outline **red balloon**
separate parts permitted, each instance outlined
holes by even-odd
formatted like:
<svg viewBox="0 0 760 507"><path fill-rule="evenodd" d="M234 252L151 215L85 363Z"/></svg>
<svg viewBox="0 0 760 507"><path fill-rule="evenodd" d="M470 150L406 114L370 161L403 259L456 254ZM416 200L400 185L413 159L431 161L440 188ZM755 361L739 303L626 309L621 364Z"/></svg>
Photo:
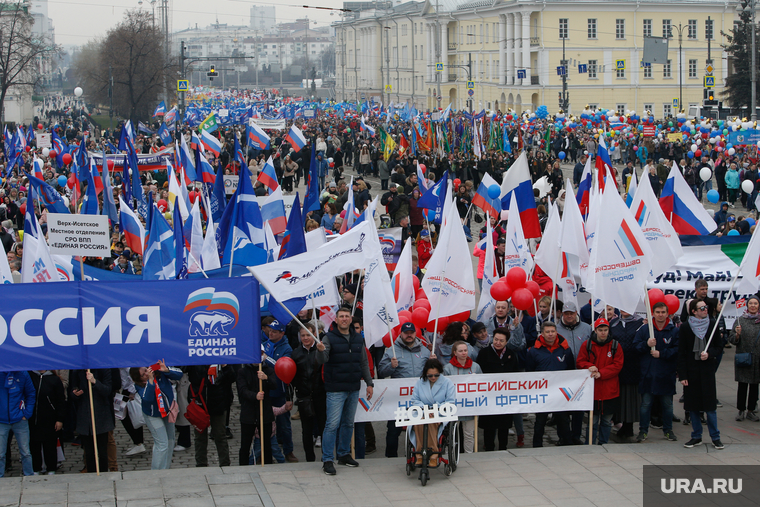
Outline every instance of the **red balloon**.
<svg viewBox="0 0 760 507"><path fill-rule="evenodd" d="M520 267L513 267L506 273L507 283L513 292L520 288L525 287L527 275L524 269Z"/></svg>
<svg viewBox="0 0 760 507"><path fill-rule="evenodd" d="M414 286L415 293L419 288L420 290L420 281L418 277L416 276L412 276L413 288Z"/></svg>
<svg viewBox="0 0 760 507"><path fill-rule="evenodd" d="M443 332L449 326L450 320L448 317L441 317L438 319L437 332ZM427 323L427 330L432 332L435 328L435 318Z"/></svg>
<svg viewBox="0 0 760 507"><path fill-rule="evenodd" d="M426 300L428 299L427 296L422 288L415 290L415 299L418 300L424 299Z"/></svg>
<svg viewBox="0 0 760 507"><path fill-rule="evenodd" d="M528 310L532 308L534 299L532 294L529 289L524 288L520 288L513 292L512 297L512 303L515 308L519 310Z"/></svg>
<svg viewBox="0 0 760 507"><path fill-rule="evenodd" d="M413 305L413 310L415 310L419 308L422 308L430 312L431 308L431 306L428 300L426 299L417 299Z"/></svg>
<svg viewBox="0 0 760 507"><path fill-rule="evenodd" d="M650 308L653 308L655 304L661 302L665 303L665 296L662 290L654 288L656 289L649 289L648 292L650 303Z"/></svg>
<svg viewBox="0 0 760 507"><path fill-rule="evenodd" d="M49 156L50 158L54 158L57 157L57 152L54 150L50 150L49 152Z"/></svg>
<svg viewBox="0 0 760 507"><path fill-rule="evenodd" d="M70 189L74 187L75 183L75 178L72 174L68 179L67 181L67 185Z"/></svg>
<svg viewBox="0 0 760 507"><path fill-rule="evenodd" d="M701 149L700 151L699 149L694 153L695 157L700 158L702 155Z"/></svg>
<svg viewBox="0 0 760 507"><path fill-rule="evenodd" d="M668 307L668 311L670 315L677 313L680 306L680 301L678 297L673 294L669 294L664 296L664 301Z"/></svg>
<svg viewBox="0 0 760 507"><path fill-rule="evenodd" d="M26 145L28 146L25 147L25 151L28 152L32 151L31 150L31 146Z"/></svg>
<svg viewBox="0 0 760 507"><path fill-rule="evenodd" d="M508 284L500 280L493 285L490 290L490 294L493 299L497 301L505 301L509 299L512 295L512 290Z"/></svg>
<svg viewBox="0 0 760 507"><path fill-rule="evenodd" d="M412 314L410 311L406 310L401 310L403 311L398 312L399 319L402 324L408 322L412 322Z"/></svg>
<svg viewBox="0 0 760 507"><path fill-rule="evenodd" d="M333 168L334 166L334 162L330 162L329 165L330 168Z"/></svg>
<svg viewBox="0 0 760 507"><path fill-rule="evenodd" d="M66 153L62 155L62 160L64 164L64 165L68 165L72 162L72 158L70 154Z"/></svg>
<svg viewBox="0 0 760 507"><path fill-rule="evenodd" d="M157 203L158 209L163 213L167 211L169 207L167 201L163 199L159 199Z"/></svg>
<svg viewBox="0 0 760 507"><path fill-rule="evenodd" d="M450 321L453 322L464 322L468 319L470 318L471 312L469 311L464 311L462 312L449 317Z"/></svg>
<svg viewBox="0 0 760 507"><path fill-rule="evenodd" d="M37 129L40 130L41 130L45 127L42 126L44 125L40 123L37 125Z"/></svg>
<svg viewBox="0 0 760 507"><path fill-rule="evenodd" d="M539 297L540 293L540 287L538 283L532 280L530 280L526 282L525 287L527 289L533 294L534 298L535 298Z"/></svg>
<svg viewBox="0 0 760 507"><path fill-rule="evenodd" d="M189 193L189 198L191 202L191 203L195 203L199 198L201 195L202 194L198 191L196 190Z"/></svg>
<svg viewBox="0 0 760 507"><path fill-rule="evenodd" d="M21 214L25 214L26 210L26 203L22 203L19 207L19 212L20 210Z"/></svg>
<svg viewBox="0 0 760 507"><path fill-rule="evenodd" d="M110 172L111 170L112 172L114 165L114 161L112 160L108 160L107 162L107 166Z"/></svg>
<svg viewBox="0 0 760 507"><path fill-rule="evenodd" d="M415 309L412 313L412 321L417 328L426 328L429 318L430 314L429 310L421 307Z"/></svg>
<svg viewBox="0 0 760 507"><path fill-rule="evenodd" d="M287 384L290 384L294 378L296 374L296 365L294 361L289 357L285 356L278 359L275 364L275 373L280 380Z"/></svg>
<svg viewBox="0 0 760 507"><path fill-rule="evenodd" d="M391 338L389 333L387 333L383 336L382 340L384 347L389 348L393 345L392 344Z"/></svg>
<svg viewBox="0 0 760 507"><path fill-rule="evenodd" d="M460 185L461 184L461 180L459 178L455 178L453 182L454 190L456 191Z"/></svg>

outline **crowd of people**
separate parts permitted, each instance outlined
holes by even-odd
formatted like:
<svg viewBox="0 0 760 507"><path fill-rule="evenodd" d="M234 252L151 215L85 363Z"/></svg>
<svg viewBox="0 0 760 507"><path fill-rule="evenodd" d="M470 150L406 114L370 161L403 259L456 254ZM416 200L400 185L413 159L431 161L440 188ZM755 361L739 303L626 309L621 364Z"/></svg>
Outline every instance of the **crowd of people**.
<svg viewBox="0 0 760 507"><path fill-rule="evenodd" d="M618 442L649 441L652 428L662 429L664 440L677 441L673 398L682 384L683 423L692 425L686 448L702 444L704 422L714 448L723 449L716 418L717 398L715 377L725 346L734 345L753 359L736 365L738 420L760 421L756 412L760 379L760 299L754 296L730 330L717 318L721 302L707 297L707 282L698 279L695 298L684 302L682 314L670 314L665 303L654 304L652 323L612 307L597 316L588 304L581 308L558 301L553 315L550 297L540 299L535 317L514 310L508 301L497 301L494 317L480 323L472 318L450 324L438 337L407 322L390 346L364 347L362 311L363 290L359 273L349 273L335 280L343 304L326 327L315 310L302 310L292 322L280 322L269 316L262 319L263 366L222 364L169 367L159 360L155 365L103 370L0 372L0 478L9 466L11 434L19 444L24 475L56 472L58 441L81 444L84 450L83 471L119 469L114 434L119 419L133 444L127 455L146 453L142 427L147 427L153 438L152 469L170 468L174 453L194 449L196 467L208 466L208 437L214 441L220 466L230 466L230 415L235 404L239 407L240 426L238 464L297 462L291 420L301 420L301 445L307 461L321 460L325 474L336 475L335 464L353 467L378 448L372 423L354 423L354 412L360 394L371 400L374 378L419 378L420 392L417 401L450 399L450 376L583 369L594 379L594 418L586 423L584 412L491 415L462 419L462 450L472 453L481 428L485 451L505 450L513 432L517 448L526 445L526 421L533 420L532 446L609 443L614 430ZM432 183L447 174L461 182L454 191L457 209L470 238L480 240L487 233L472 224L483 223L483 213L472 205L475 190L486 174L499 181L514 161L516 150L488 149L479 158L452 138L448 152L440 148L413 154L408 150L385 157L383 141L361 130L359 118L323 114L301 126L309 143L298 151L285 138L286 131L271 132L271 149L262 151L245 142L244 129L224 128L218 132L223 148L218 158L206 153L218 176L239 174L242 165L235 161L234 140L238 136L258 195L267 195L267 187L256 178L270 156L286 195L305 185L310 173L319 179L319 209L306 212L305 231L323 228L329 234L339 234L350 187L357 210L365 209L375 195L381 198L376 220L379 227L399 227L415 246L412 274L421 279L437 244L437 228L426 220L418 203L423 191L420 176ZM635 128L630 135L618 135L613 145L614 184L624 193L632 175L649 178L658 193L674 161L700 200L715 180L722 203L715 215L719 234L751 234L758 186L756 150L738 148L732 155L704 142L701 157L686 157L692 139L675 142L660 137L646 138ZM549 132L552 121L505 124L501 115L496 118L527 151L534 183L544 176L552 186L547 195L536 195L541 224L545 224L547 198L562 206L565 191L562 165L575 161L572 180L578 186L587 157L596 157L600 132L590 125ZM24 214L29 204L44 226L47 209L26 199L33 156L29 151L3 181L0 238L15 278L22 267ZM86 258L89 265L126 274L141 273L141 257L125 247L126 239L114 223L111 258ZM78 143L87 127L91 134L84 140L89 152L112 152L120 132L100 131L84 122L52 125L62 137ZM72 211L82 203L58 177L69 177L71 168L45 159L44 180L69 200ZM140 175L146 195L169 200L167 171L145 171ZM506 219L490 216L495 258L502 277ZM283 356L292 358L298 370L290 386L277 377L272 363ZM384 455L398 457L399 436L404 431L388 421ZM137 153L155 153L164 146L158 136L136 135ZM398 138L410 124L370 118L368 122ZM747 212L737 216L731 212L742 180L752 180L754 192L739 192ZM111 182L115 197L122 191L122 174L114 171ZM480 259L477 277L481 280L485 246L478 244L472 253ZM649 158L642 159L637 146L648 147ZM547 436L547 427L556 427L557 438ZM699 176L705 166L711 171L709 180ZM359 393L361 380L367 392Z"/></svg>

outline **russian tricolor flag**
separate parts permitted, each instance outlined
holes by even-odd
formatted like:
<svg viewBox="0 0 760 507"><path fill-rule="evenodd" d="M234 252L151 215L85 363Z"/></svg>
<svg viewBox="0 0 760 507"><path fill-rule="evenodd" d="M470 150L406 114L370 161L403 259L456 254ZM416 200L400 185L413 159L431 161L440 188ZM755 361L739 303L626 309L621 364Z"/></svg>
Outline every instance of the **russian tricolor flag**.
<svg viewBox="0 0 760 507"><path fill-rule="evenodd" d="M524 150L516 161L504 175L503 181L501 185L501 199L502 209L509 206L512 194L514 191L520 215L521 221L525 238L534 238L541 237L541 231L533 191L532 184L527 156Z"/></svg>
<svg viewBox="0 0 760 507"><path fill-rule="evenodd" d="M277 177L273 164L271 155L263 168L258 175L257 180L270 189L272 193L279 188Z"/></svg>
<svg viewBox="0 0 760 507"><path fill-rule="evenodd" d="M267 198L261 208L261 215L265 224L268 223L272 233L276 235L285 232L287 228L287 222L281 188L277 186Z"/></svg>
<svg viewBox="0 0 760 507"><path fill-rule="evenodd" d="M123 200L121 195L119 195L120 207L120 229L124 234L127 245L134 253L142 255L145 236L145 231L143 226L136 214L132 210L127 203Z"/></svg>
<svg viewBox="0 0 760 507"><path fill-rule="evenodd" d="M480 208L491 217L499 217L502 207L501 201L498 197L495 199L490 198L488 194L488 188L493 185L499 185L490 175L485 174L472 200L472 203Z"/></svg>
<svg viewBox="0 0 760 507"><path fill-rule="evenodd" d="M221 152L222 146L220 140L218 139L211 133L206 130L202 130L200 138L201 143L205 148L213 153L215 157L219 157Z"/></svg>
<svg viewBox="0 0 760 507"><path fill-rule="evenodd" d="M661 208L679 235L707 235L714 231L717 227L716 223L700 202L699 202L681 173L675 161L663 188L659 203Z"/></svg>
<svg viewBox="0 0 760 507"><path fill-rule="evenodd" d="M294 124L291 127L287 135L285 136L285 140L289 142L292 146L295 152L299 152L307 143L306 139L301 130Z"/></svg>
<svg viewBox="0 0 760 507"><path fill-rule="evenodd" d="M253 123L246 127L247 135L249 143L256 148L260 150L270 149L270 138L257 124Z"/></svg>
<svg viewBox="0 0 760 507"><path fill-rule="evenodd" d="M588 156L576 194L576 200L584 220L588 219L590 202L590 194L593 183L593 178L591 166L591 158Z"/></svg>
<svg viewBox="0 0 760 507"><path fill-rule="evenodd" d="M612 164L603 136L600 134L595 162L595 166L599 171L597 176L599 188L603 191L605 187L605 178L607 174L607 170L609 170L610 175L614 175Z"/></svg>

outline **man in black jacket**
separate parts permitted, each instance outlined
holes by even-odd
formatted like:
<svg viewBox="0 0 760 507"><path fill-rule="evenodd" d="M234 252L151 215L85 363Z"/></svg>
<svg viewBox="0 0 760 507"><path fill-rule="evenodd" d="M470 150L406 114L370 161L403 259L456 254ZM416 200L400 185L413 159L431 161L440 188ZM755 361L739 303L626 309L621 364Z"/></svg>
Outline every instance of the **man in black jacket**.
<svg viewBox="0 0 760 507"><path fill-rule="evenodd" d="M327 410L326 423L323 435L322 459L324 474L335 475L334 452L337 443L338 464L354 467L360 466L350 455L351 438L354 428L354 418L362 379L367 383L366 394L367 400L371 400L373 393L373 383L363 337L353 329L351 311L350 307L343 307L338 310L336 319L323 341L317 344L317 364L324 365L324 378L327 395Z"/></svg>
<svg viewBox="0 0 760 507"><path fill-rule="evenodd" d="M248 364L239 369L237 373L237 384L238 394L241 404L240 420L241 424L241 446L239 452L239 466L249 465L250 450L256 429L262 427L259 401L263 401L263 421L264 435L259 437L263 447L264 459L264 464L273 464L271 441L272 424L275 420L269 391L277 388L276 379L273 369L264 361L262 370L258 370L257 365ZM259 390L259 379L263 382L262 386L263 390Z"/></svg>
<svg viewBox="0 0 760 507"><path fill-rule="evenodd" d="M210 416L210 427L211 437L215 443L219 459L219 466L230 466L230 456L225 427L227 410L231 402L229 398L230 392L229 387L235 379L234 369L228 365L204 365L200 366L191 366L186 369L191 384L188 399L192 400L202 396ZM202 432L194 431L195 439L195 453L196 467L208 467L208 459L207 455L209 427Z"/></svg>

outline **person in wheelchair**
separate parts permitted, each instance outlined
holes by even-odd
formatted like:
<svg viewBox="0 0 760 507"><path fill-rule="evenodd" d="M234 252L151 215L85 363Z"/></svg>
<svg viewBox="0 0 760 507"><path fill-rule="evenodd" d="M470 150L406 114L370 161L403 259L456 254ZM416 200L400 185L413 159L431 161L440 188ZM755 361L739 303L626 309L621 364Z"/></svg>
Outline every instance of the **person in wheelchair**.
<svg viewBox="0 0 760 507"><path fill-rule="evenodd" d="M431 406L435 404L456 403L456 389L454 383L443 375L443 364L436 358L427 360L423 368L422 376L416 383L410 403L413 406ZM412 443L415 447L415 452L421 452L425 446L431 449L432 456L429 463L429 467L437 467L439 451L438 443L440 423L430 423L425 425L415 425ZM423 429L426 425L428 429L427 434L427 443L422 442L423 438ZM422 455L416 455L415 465L422 465Z"/></svg>

